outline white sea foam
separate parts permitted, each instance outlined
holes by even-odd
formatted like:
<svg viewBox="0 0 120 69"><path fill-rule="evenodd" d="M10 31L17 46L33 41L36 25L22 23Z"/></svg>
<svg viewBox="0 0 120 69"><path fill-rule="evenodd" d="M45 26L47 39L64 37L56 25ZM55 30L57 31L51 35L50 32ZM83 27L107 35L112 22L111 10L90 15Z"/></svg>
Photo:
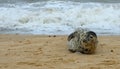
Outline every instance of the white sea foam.
<svg viewBox="0 0 120 69"><path fill-rule="evenodd" d="M87 3L73 2L55 1L50 1L46 2L41 2L22 4L8 4L0 7L0 33L11 33L30 34L67 34L71 33L74 29L79 28L77 27L87 28L96 32L99 34L116 34L120 35L120 3L113 4L111 3Z"/></svg>

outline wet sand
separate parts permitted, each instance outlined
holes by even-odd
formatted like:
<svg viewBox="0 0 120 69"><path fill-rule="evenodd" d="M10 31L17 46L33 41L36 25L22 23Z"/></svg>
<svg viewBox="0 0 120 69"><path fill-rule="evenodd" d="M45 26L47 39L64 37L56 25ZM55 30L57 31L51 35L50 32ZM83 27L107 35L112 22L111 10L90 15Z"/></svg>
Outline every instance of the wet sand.
<svg viewBox="0 0 120 69"><path fill-rule="evenodd" d="M50 36L32 35L2 35L1 33L0 38L0 69L119 69L120 67L120 36L100 36L98 37L99 43L95 54L87 55L79 53L70 53L67 48L67 36Z"/></svg>

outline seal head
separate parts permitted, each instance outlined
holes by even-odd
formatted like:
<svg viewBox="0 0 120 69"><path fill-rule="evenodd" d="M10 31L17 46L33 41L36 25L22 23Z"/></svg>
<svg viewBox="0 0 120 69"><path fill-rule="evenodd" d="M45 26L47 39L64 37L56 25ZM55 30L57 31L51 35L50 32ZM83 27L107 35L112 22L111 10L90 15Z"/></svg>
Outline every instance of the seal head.
<svg viewBox="0 0 120 69"><path fill-rule="evenodd" d="M82 38L80 41L80 45L78 49L78 51L85 54L89 54L94 53L98 42L96 33L93 32L93 31L90 31L86 32L86 33Z"/></svg>

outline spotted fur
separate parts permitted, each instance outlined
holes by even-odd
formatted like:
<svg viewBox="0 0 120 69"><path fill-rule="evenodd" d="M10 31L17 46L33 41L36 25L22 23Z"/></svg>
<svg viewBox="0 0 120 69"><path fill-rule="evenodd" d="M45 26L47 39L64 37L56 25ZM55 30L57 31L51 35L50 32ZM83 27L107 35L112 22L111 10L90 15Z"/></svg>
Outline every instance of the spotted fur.
<svg viewBox="0 0 120 69"><path fill-rule="evenodd" d="M68 39L68 47L70 52L77 52L75 51L80 52L84 54L90 54L95 52L97 45L98 42L96 33L92 31L90 31L83 29L78 29L69 35L67 41Z"/></svg>

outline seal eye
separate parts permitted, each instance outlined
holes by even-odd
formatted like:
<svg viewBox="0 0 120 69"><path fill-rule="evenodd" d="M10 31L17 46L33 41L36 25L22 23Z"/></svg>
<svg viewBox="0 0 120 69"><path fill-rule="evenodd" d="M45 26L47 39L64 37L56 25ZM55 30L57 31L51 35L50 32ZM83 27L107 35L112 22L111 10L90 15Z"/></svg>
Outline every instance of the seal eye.
<svg viewBox="0 0 120 69"><path fill-rule="evenodd" d="M90 38L92 39L93 37L91 34Z"/></svg>
<svg viewBox="0 0 120 69"><path fill-rule="evenodd" d="M90 38L94 38L92 37L90 36Z"/></svg>

